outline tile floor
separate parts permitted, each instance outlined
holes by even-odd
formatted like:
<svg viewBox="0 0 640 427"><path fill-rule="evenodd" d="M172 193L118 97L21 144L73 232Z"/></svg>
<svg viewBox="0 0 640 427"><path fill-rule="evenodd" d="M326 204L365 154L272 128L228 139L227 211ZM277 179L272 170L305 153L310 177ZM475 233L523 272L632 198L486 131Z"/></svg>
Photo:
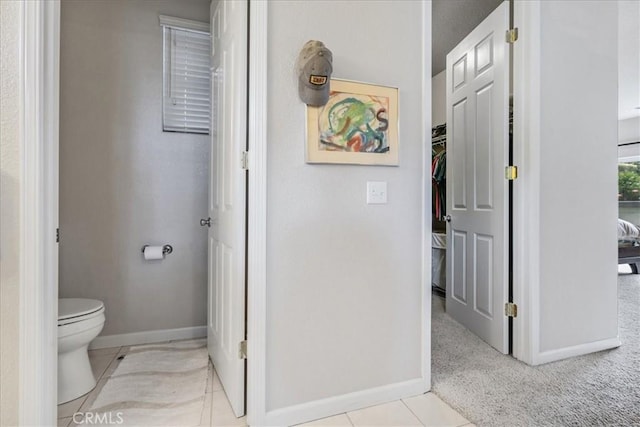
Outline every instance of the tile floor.
<svg viewBox="0 0 640 427"><path fill-rule="evenodd" d="M107 379L116 368L120 362L117 358L127 352L129 347L116 347L89 351L90 360L94 375L98 382L93 391L77 399L58 406L58 427L74 426L72 419L74 413L83 411L88 408L95 399L102 388Z"/></svg>
<svg viewBox="0 0 640 427"><path fill-rule="evenodd" d="M305 427L318 426L398 426L455 427L474 427L471 423L432 393L422 395L341 414L300 425ZM118 357L127 353L129 346L88 351L94 374L98 380L96 388L88 394L70 402L58 406L58 427L75 427L72 417L75 412L83 412L91 405L109 377L115 370L120 362ZM213 367L210 362L206 391L206 397L200 426L246 426L246 417L236 419Z"/></svg>
<svg viewBox="0 0 640 427"><path fill-rule="evenodd" d="M433 393L428 393L422 395L358 410L300 425L305 427L316 426L399 426L453 427L476 427L461 415L450 407Z"/></svg>

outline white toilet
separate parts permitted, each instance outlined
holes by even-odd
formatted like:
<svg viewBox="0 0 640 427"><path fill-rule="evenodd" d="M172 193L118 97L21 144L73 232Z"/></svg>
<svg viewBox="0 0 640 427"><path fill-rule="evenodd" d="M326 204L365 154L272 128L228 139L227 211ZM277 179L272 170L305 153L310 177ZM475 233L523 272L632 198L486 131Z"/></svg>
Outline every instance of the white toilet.
<svg viewBox="0 0 640 427"><path fill-rule="evenodd" d="M101 331L105 322L104 305L102 301L90 299L72 298L60 298L58 306L58 405L75 399L89 392L95 387L96 383L88 357L88 345Z"/></svg>

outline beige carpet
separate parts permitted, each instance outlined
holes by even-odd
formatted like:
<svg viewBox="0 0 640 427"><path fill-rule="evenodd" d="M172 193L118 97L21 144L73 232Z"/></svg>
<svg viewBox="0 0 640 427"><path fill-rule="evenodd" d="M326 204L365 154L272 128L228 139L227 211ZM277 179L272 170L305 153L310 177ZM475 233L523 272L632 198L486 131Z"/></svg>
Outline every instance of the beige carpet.
<svg viewBox="0 0 640 427"><path fill-rule="evenodd" d="M618 278L620 335L623 344L619 348L535 367L531 367L497 352L452 319L443 311L444 299L433 296L432 363L432 389L436 394L471 421L480 426L640 426L640 275L620 274Z"/></svg>
<svg viewBox="0 0 640 427"><path fill-rule="evenodd" d="M204 404L208 367L208 355L205 340L192 340L132 347L108 380L87 412L95 414L93 420L86 420L84 425L160 426L195 426L199 425Z"/></svg>

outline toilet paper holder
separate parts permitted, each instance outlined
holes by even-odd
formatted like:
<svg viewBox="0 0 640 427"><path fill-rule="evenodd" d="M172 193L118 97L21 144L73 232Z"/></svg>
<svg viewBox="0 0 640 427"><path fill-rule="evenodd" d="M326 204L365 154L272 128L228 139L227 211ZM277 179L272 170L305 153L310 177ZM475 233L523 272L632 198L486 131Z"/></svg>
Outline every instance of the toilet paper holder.
<svg viewBox="0 0 640 427"><path fill-rule="evenodd" d="M163 254L166 255L171 254L173 251L173 249L171 245L167 244L163 246ZM141 252L144 254L145 251L146 250L144 249L151 245L144 245L142 248Z"/></svg>

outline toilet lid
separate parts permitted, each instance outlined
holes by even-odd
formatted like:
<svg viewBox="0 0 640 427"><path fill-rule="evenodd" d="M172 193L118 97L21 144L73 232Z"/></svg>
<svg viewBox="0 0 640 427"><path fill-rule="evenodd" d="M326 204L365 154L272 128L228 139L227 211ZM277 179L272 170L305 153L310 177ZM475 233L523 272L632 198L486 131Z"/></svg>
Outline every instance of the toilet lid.
<svg viewBox="0 0 640 427"><path fill-rule="evenodd" d="M58 305L58 322L82 316L86 316L103 309L104 305L102 301L92 299L72 298L60 298Z"/></svg>

